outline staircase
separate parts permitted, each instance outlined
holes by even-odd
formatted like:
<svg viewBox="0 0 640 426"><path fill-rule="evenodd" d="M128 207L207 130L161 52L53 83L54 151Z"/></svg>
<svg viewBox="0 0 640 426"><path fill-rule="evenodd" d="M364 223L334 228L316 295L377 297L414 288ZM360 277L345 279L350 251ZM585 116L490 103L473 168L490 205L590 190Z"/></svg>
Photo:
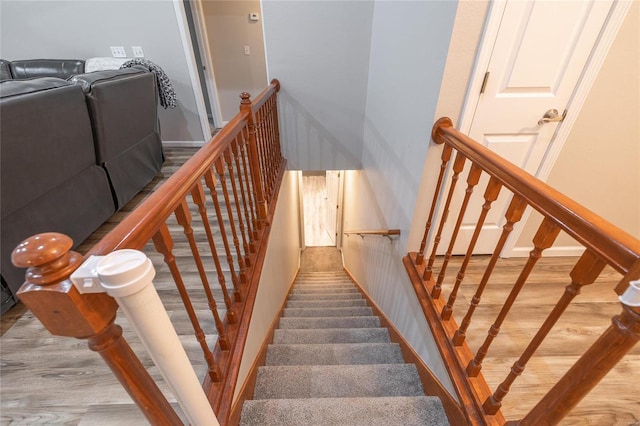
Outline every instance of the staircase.
<svg viewBox="0 0 640 426"><path fill-rule="evenodd" d="M374 426L445 425L449 424L440 399L425 395L415 365L405 363L399 345L390 342L388 330L380 327L380 322L353 283L343 271L324 272L300 272L290 293L272 344L267 349L266 365L259 368L253 399L244 402L240 424L245 426L290 425L359 425Z"/></svg>

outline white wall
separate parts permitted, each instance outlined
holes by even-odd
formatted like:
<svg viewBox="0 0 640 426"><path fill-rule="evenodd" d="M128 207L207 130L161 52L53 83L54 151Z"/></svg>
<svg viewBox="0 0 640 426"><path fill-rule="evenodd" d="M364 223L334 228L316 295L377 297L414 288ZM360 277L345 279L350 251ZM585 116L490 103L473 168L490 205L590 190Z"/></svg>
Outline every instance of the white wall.
<svg viewBox="0 0 640 426"><path fill-rule="evenodd" d="M18 1L2 0L0 4L0 56L6 60L49 58L87 59L86 58L111 56L109 46L125 46L128 55L132 57L131 46L142 46L147 59L160 65L170 78L178 97L178 108L166 110L158 107L163 141L203 141L203 137L177 19L172 1L162 0L138 1Z"/></svg>
<svg viewBox="0 0 640 426"><path fill-rule="evenodd" d="M240 391L250 369L266 337L272 323L278 314L297 272L299 267L300 239L300 228L298 178L298 172L285 172L279 194L263 268L242 360L240 367L238 380L234 396L234 401Z"/></svg>
<svg viewBox="0 0 640 426"><path fill-rule="evenodd" d="M367 82L373 3L369 1L285 1L263 0L263 20L269 78L278 78L283 85L279 96L281 129L283 150L290 169L315 170L357 169L361 167L362 132L367 91Z"/></svg>
<svg viewBox="0 0 640 426"><path fill-rule="evenodd" d="M345 230L401 228L401 238L390 245L387 239L349 237L343 239L343 250L346 266L401 332L445 386L453 393L451 384L401 260L407 252L407 242L434 115L456 9L456 2L395 2L377 1L374 8L362 154L363 170L346 173L344 224Z"/></svg>

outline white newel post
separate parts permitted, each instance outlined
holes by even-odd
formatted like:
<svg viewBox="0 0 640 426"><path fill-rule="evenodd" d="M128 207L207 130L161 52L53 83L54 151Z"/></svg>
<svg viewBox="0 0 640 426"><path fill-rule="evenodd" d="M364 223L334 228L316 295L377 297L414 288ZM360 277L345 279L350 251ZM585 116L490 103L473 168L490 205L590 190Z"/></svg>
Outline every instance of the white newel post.
<svg viewBox="0 0 640 426"><path fill-rule="evenodd" d="M99 261L96 268L102 287L117 301L174 394L190 423L195 426L215 426L219 424L173 326L152 283L156 271L151 262L145 254L136 250L125 249L116 251L106 256Z"/></svg>

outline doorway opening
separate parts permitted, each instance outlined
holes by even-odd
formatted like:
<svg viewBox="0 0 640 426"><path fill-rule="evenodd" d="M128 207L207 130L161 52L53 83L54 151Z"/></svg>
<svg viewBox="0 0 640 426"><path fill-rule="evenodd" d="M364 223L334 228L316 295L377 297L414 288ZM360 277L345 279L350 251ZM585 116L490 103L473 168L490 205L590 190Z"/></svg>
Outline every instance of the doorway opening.
<svg viewBox="0 0 640 426"><path fill-rule="evenodd" d="M303 221L304 246L311 247L331 246L340 248L341 244L342 218L343 178L344 173L340 171L303 171L301 179L301 197Z"/></svg>

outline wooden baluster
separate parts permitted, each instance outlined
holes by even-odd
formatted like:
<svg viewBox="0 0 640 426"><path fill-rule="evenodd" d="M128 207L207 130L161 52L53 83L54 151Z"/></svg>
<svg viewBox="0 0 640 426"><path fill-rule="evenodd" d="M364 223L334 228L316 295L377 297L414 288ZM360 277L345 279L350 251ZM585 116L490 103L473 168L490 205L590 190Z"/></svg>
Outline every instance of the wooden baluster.
<svg viewBox="0 0 640 426"><path fill-rule="evenodd" d="M549 218L545 218L539 228L533 239L534 248L530 253L529 257L518 278L499 313L496 320L490 328L488 335L475 356L469 363L466 370L468 375L475 378L479 373L482 367L482 363L488 352L489 347L499 332L501 326L534 267L541 256L543 251L551 246L560 232L560 228Z"/></svg>
<svg viewBox="0 0 640 426"><path fill-rule="evenodd" d="M269 172L268 174L269 178L270 197L273 197L274 189L273 185L275 181L276 169L274 162L273 155L272 144L272 140L270 136L270 132L267 111L267 102L260 109L260 114L261 118L260 120L263 131L265 144L265 148L266 158L267 163Z"/></svg>
<svg viewBox="0 0 640 426"><path fill-rule="evenodd" d="M443 212L436 236L435 235L432 251L426 269L425 269L423 278L426 282L431 279L433 266L436 256L437 249L442 236L442 232L445 224L448 217L450 205L454 195L455 189L459 176L463 169L466 158L461 153L457 153L456 157L454 161L453 170L454 174L453 174L449 191L443 210Z"/></svg>
<svg viewBox="0 0 640 426"><path fill-rule="evenodd" d="M476 164L472 164L467 179L467 183L468 185L465 194L452 235L451 235L448 248L445 254L444 260L439 272L438 277L431 294L434 299L439 299L441 292L441 287L445 277L448 264L451 258L452 254L459 230L461 226L470 198L473 193L474 187L478 184L482 170Z"/></svg>
<svg viewBox="0 0 640 426"><path fill-rule="evenodd" d="M206 200L202 183L198 181L197 185L192 191L192 197L199 210L204 226L215 267L219 284L221 288L226 308L226 316L229 324L235 324L237 320L231 299L226 285L226 281L217 252L213 235L206 208Z"/></svg>
<svg viewBox="0 0 640 426"><path fill-rule="evenodd" d="M233 164L233 150L234 144L232 143L229 149L225 150L224 155L224 159L227 165L229 180L231 183L233 198L233 204L235 205L239 231L242 241L242 246L245 254L243 258L245 264L245 268L251 266L250 251L246 233L242 211L241 202L237 188L236 179L236 175L239 173L234 173ZM227 189L226 188L223 184L223 189ZM237 238L235 234L233 238ZM231 208L231 205L227 206ZM239 241L238 246L239 248Z"/></svg>
<svg viewBox="0 0 640 426"><path fill-rule="evenodd" d="M272 200L272 188L271 186L272 176L271 164L269 160L269 156L268 141L266 135L266 130L262 112L262 108L255 112L256 120L256 124L259 136L262 167L263 176L266 195L268 200Z"/></svg>
<svg viewBox="0 0 640 426"><path fill-rule="evenodd" d="M280 89L280 82L276 79L272 79L271 84L276 84L276 90L271 98L273 105L272 113L273 127L275 138L276 152L278 164L280 164L283 157L282 156L280 140L279 124L278 109L277 97L277 93Z"/></svg>
<svg viewBox="0 0 640 426"><path fill-rule="evenodd" d="M235 269L233 257L228 239L225 225L217 194L215 177L213 172L210 168L205 174L205 183L209 189L216 213L219 229L223 242L226 257L229 268L233 286L234 286L234 298L236 302L240 302L243 300L239 281Z"/></svg>
<svg viewBox="0 0 640 426"><path fill-rule="evenodd" d="M499 239L479 285L475 293L465 316L459 328L452 339L453 345L460 346L464 342L466 335L466 331L471 323L471 319L476 308L479 305L482 295L508 237L513 229L514 224L520 221L527 205L523 199L514 195L505 215L507 221L503 228L503 230Z"/></svg>
<svg viewBox="0 0 640 426"><path fill-rule="evenodd" d="M273 154L273 164L276 171L276 178L280 164L280 144L278 140L278 136L276 132L278 128L278 123L276 123L276 116L278 108L278 102L277 104L275 93L269 101L269 119L270 123L269 127L271 130L271 151Z"/></svg>
<svg viewBox="0 0 640 426"><path fill-rule="evenodd" d="M130 347L122 335L122 328L114 323L118 306L113 298L104 293L80 294L74 286L69 283L68 279L72 272L82 264L83 258L80 254L70 250L73 244L72 240L65 235L56 233L44 233L29 238L21 243L12 254L12 261L15 266L28 269L26 273L26 281L17 294L20 299L53 335L87 339L89 348L93 351L98 352L150 423L156 425L171 425L182 424L180 419Z"/></svg>
<svg viewBox="0 0 640 426"><path fill-rule="evenodd" d="M244 92L240 95L241 99L240 110L248 113L249 156L251 173L257 208L258 220L257 229L260 230L264 225L268 223L267 214L268 208L264 193L260 163L260 158L257 138L256 137L256 132L255 119L252 111L252 107L249 93Z"/></svg>
<svg viewBox="0 0 640 426"><path fill-rule="evenodd" d="M222 189L229 221L229 225L236 252L239 270L240 284L246 284L247 280L246 269L245 263L241 251L240 243L238 237L230 199L226 181L223 160L220 156L215 162L215 166ZM227 156L228 149L224 155Z"/></svg>
<svg viewBox="0 0 640 426"><path fill-rule="evenodd" d="M457 298L457 293L466 273L466 269L473 254L474 248L492 204L497 198L502 187L499 181L495 178L491 177L485 191L484 195L485 203L484 203L473 234L464 259L458 272L454 286L450 294L447 304L442 310L441 317L444 320L450 320L453 310L453 306Z"/></svg>
<svg viewBox="0 0 640 426"><path fill-rule="evenodd" d="M242 206L244 210L244 216L247 226L247 231L249 243L249 249L252 254L256 252L255 243L256 234L252 228L255 221L253 216L253 212L249 213L249 207L252 203L251 198L251 194L249 190L249 181L246 179L247 189L245 192L245 180L247 176L247 172L244 154L244 147L243 136L241 133L232 144L233 155L235 160L236 168L238 171L238 180L240 188L240 193L242 202Z"/></svg>
<svg viewBox="0 0 640 426"><path fill-rule="evenodd" d="M182 226L192 252L207 299L216 327L218 334L218 340L222 350L228 350L230 347L228 338L218 312L216 302L211 290L207 275L202 262L194 235L192 225L192 217L185 199L176 210L175 213L178 224Z"/></svg>
<svg viewBox="0 0 640 426"><path fill-rule="evenodd" d="M632 307L622 303L622 311L620 315L613 318L612 324L538 403L530 411L519 424L523 426L546 425L555 425L581 401L597 384L637 343L640 339L640 307Z"/></svg>
<svg viewBox="0 0 640 426"><path fill-rule="evenodd" d="M191 322L196 338L200 345L208 368L208 374L213 382L217 382L221 380L221 374L212 352L209 348L207 343L205 334L201 327L198 319L183 281L174 256L172 252L174 243L166 223L164 223L152 238L155 247L158 252L162 254L172 276Z"/></svg>
<svg viewBox="0 0 640 426"><path fill-rule="evenodd" d="M572 270L570 275L572 282L565 289L563 294L519 359L513 365L506 379L501 383L493 394L484 402L483 407L486 413L490 414L494 414L501 408L501 402L508 393L512 384L515 380L524 370L528 362L562 314L574 298L579 294L582 287L595 281L606 265L606 263L588 249L580 258Z"/></svg>
<svg viewBox="0 0 640 426"><path fill-rule="evenodd" d="M250 169L247 164L249 160L248 153L246 148L249 142L248 128L243 128L243 138L240 147L241 156L245 181L246 183L249 209L251 218L253 233L252 241L255 241L259 239L259 227L257 215L257 209L255 195L255 189L253 188L253 184L249 176Z"/></svg>
<svg viewBox="0 0 640 426"><path fill-rule="evenodd" d="M433 197L423 237L416 260L416 264L421 265L424 260L424 252L435 212L438 198L444 190L443 180L446 172L447 165L451 157L452 149L450 145L445 145L443 149L441 157L442 161L440 166L440 170Z"/></svg>

